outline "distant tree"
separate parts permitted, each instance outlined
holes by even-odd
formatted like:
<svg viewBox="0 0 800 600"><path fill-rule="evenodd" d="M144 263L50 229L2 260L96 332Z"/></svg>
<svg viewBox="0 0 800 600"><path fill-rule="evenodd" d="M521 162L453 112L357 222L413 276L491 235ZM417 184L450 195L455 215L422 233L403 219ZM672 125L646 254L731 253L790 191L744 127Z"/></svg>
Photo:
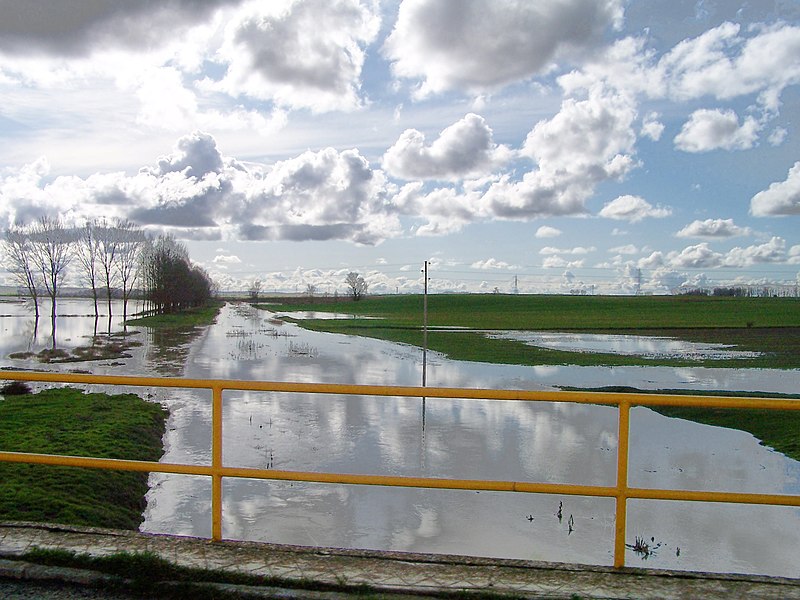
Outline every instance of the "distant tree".
<svg viewBox="0 0 800 600"><path fill-rule="evenodd" d="M354 301L358 301L367 293L368 285L364 278L356 272L349 272L346 277L345 282L348 287L350 294Z"/></svg>
<svg viewBox="0 0 800 600"><path fill-rule="evenodd" d="M305 294L310 298L313 298L317 292L317 286L309 283L306 288Z"/></svg>
<svg viewBox="0 0 800 600"><path fill-rule="evenodd" d="M262 284L260 280L255 279L248 290L248 294L251 300L255 302L258 301L261 288Z"/></svg>
<svg viewBox="0 0 800 600"><path fill-rule="evenodd" d="M741 287L717 287L713 289L713 296L722 297L742 297L746 296L747 290Z"/></svg>
<svg viewBox="0 0 800 600"><path fill-rule="evenodd" d="M146 298L153 312L166 313L204 304L211 298L215 288L212 280L204 270L191 264L186 247L170 236L161 236L153 242L148 243L142 257L141 271Z"/></svg>
<svg viewBox="0 0 800 600"><path fill-rule="evenodd" d="M32 243L28 232L21 227L12 227L5 231L3 242L3 247L7 260L6 264L7 268L20 286L25 288L32 299L34 304L35 316L38 322L39 315L38 288L39 276L36 265L33 261Z"/></svg>

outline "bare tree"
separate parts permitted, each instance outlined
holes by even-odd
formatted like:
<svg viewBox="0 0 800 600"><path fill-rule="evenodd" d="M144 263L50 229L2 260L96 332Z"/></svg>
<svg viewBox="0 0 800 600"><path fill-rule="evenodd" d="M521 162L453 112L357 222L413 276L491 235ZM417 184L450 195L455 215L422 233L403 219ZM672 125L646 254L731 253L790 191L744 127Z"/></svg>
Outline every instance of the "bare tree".
<svg viewBox="0 0 800 600"><path fill-rule="evenodd" d="M73 234L65 228L60 220L42 216L32 230L30 236L32 255L34 263L41 272L44 285L52 304L51 314L53 337L53 348L56 344L55 330L56 332L57 297L62 280L71 258L70 244L72 240Z"/></svg>
<svg viewBox="0 0 800 600"><path fill-rule="evenodd" d="M140 258L146 242L146 237L143 231L127 220L119 222L115 228L118 242L115 267L122 290L123 306L123 321L127 320L127 304L140 273L139 268L141 262Z"/></svg>
<svg viewBox="0 0 800 600"><path fill-rule="evenodd" d="M36 322L39 318L38 285L39 278L36 265L32 260L31 240L27 232L19 227L13 227L6 230L3 241L3 248L8 261L7 268L21 287L25 288L33 300Z"/></svg>
<svg viewBox="0 0 800 600"><path fill-rule="evenodd" d="M358 301L367 293L368 285L364 278L356 272L350 272L346 277L345 282L350 290L350 294L354 301Z"/></svg>
<svg viewBox="0 0 800 600"><path fill-rule="evenodd" d="M76 231L76 239L75 256L83 270L87 281L90 285L94 303L94 307L95 321L99 316L97 282L99 265L98 261L100 249L96 231L97 229L97 222L87 221L85 225Z"/></svg>
<svg viewBox="0 0 800 600"><path fill-rule="evenodd" d="M259 296L262 284L260 280L255 279L249 288L248 292L250 299L256 302L259 300Z"/></svg>
<svg viewBox="0 0 800 600"><path fill-rule="evenodd" d="M112 296L112 290L116 287L118 274L115 267L120 245L119 238L115 231L114 227L104 220L95 224L95 235L98 247L97 259L98 263L99 273L105 288L109 319L111 318L112 308L111 304Z"/></svg>

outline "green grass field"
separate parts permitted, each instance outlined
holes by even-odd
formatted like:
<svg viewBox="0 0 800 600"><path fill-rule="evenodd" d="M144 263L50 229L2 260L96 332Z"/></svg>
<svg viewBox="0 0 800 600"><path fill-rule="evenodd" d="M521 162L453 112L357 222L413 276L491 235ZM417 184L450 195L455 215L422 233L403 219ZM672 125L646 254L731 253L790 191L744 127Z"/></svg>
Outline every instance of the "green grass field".
<svg viewBox="0 0 800 600"><path fill-rule="evenodd" d="M7 395L0 399L0 448L5 451L14 451L158 461L163 453L162 438L165 429L166 411L158 404L146 401L132 394L86 394L74 388L53 388L35 394ZM141 524L147 489L147 473L125 472L25 464L0 463L0 520L18 520L135 529Z"/></svg>
<svg viewBox="0 0 800 600"><path fill-rule="evenodd" d="M509 364L540 365L568 364L617 366L624 365L716 366L758 368L800 368L800 300L795 298L744 298L685 296L574 296L469 294L465 295L428 295L428 347L455 359ZM476 332L435 331L437 327L538 331L574 331L672 337L689 341L731 344L737 349L764 353L762 357L743 359L704 360L649 358L611 354L568 352L543 349L508 340L491 340ZM347 301L316 303L266 304L262 306L271 310L316 310L345 313L378 319L303 320L298 323L309 329L372 337L422 346L423 297L419 295L366 297L358 302Z"/></svg>

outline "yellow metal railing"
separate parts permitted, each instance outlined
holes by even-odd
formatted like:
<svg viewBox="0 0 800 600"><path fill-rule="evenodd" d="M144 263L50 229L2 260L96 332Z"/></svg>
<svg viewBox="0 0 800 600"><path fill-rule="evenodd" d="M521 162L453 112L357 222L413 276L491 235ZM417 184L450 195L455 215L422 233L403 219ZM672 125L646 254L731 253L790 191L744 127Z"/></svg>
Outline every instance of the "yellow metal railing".
<svg viewBox="0 0 800 600"><path fill-rule="evenodd" d="M465 490L541 493L616 498L614 551L614 567L624 567L627 506L627 499L673 500L789 506L800 507L800 495L763 494L628 487L630 410L632 406L682 406L784 410L800 410L800 401L778 399L591 392L536 391L297 383L90 375L3 371L0 379L60 383L170 388L207 389L212 391L212 448L210 465L194 465L0 451L0 461L205 476L212 477L212 540L222 540L222 477L229 477L326 483ZM291 471L223 466L222 414L224 390L434 398L562 402L617 406L619 410L616 486L601 486L529 482L476 480Z"/></svg>

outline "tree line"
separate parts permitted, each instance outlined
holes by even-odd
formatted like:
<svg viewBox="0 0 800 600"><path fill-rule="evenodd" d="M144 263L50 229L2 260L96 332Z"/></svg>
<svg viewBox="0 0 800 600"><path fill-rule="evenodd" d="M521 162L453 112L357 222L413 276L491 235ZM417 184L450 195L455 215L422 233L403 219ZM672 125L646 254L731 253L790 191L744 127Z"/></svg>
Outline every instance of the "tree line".
<svg viewBox="0 0 800 600"><path fill-rule="evenodd" d="M127 319L128 302L136 290L140 288L149 313L164 313L204 304L213 296L214 285L209 276L202 268L191 264L186 247L167 234L154 239L128 220L107 221L103 219L90 221L79 227L66 227L61 220L44 216L29 226L19 225L8 228L4 233L2 244L6 257L6 266L16 282L32 299L36 318L39 318L39 300L46 295L51 301L51 318L55 327L57 298L70 268L77 267L79 278L90 288L94 303L95 318L99 316L100 297L104 294L110 320L112 295L119 292L123 301L123 319Z"/></svg>

